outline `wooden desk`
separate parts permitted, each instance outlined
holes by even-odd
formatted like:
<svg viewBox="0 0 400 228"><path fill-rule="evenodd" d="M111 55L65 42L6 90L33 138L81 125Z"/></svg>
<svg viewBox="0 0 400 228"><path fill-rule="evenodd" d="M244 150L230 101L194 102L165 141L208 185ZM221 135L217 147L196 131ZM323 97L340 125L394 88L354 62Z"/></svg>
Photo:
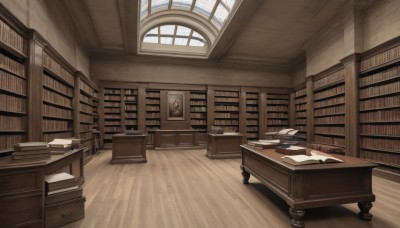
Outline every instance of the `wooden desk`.
<svg viewBox="0 0 400 228"><path fill-rule="evenodd" d="M358 206L361 210L358 215L360 219L367 220L371 220L372 216L368 211L373 207L371 202L375 201L375 196L372 192L372 170L376 165L356 158L338 155L332 155L344 161L344 163L337 163L293 166L282 161L282 154L277 153L273 150L264 150L251 148L242 144L242 167L243 183L247 184L251 174L259 180L266 186L284 200L290 207L289 211L292 217L291 223L292 227L304 227L303 218L305 214L305 209L334 205L358 202Z"/></svg>
<svg viewBox="0 0 400 228"><path fill-rule="evenodd" d="M186 129L182 130L155 130L155 148L158 149L197 149L201 148L199 145L198 136L199 130L193 129Z"/></svg>
<svg viewBox="0 0 400 228"><path fill-rule="evenodd" d="M5 227L14 226L45 227L45 219L45 183L44 179L45 175L61 172L66 172L74 175L79 185L83 184L84 180L83 163L83 149L79 149L62 155L52 155L50 159L44 160L0 160L0 225Z"/></svg>
<svg viewBox="0 0 400 228"><path fill-rule="evenodd" d="M239 134L208 134L207 154L206 155L207 157L212 159L229 158L240 158L241 156L241 150L240 145L242 144L243 136L244 135L237 133Z"/></svg>
<svg viewBox="0 0 400 228"><path fill-rule="evenodd" d="M147 163L146 152L146 134L137 135L115 134L112 138L112 158L110 162L112 164L136 163Z"/></svg>

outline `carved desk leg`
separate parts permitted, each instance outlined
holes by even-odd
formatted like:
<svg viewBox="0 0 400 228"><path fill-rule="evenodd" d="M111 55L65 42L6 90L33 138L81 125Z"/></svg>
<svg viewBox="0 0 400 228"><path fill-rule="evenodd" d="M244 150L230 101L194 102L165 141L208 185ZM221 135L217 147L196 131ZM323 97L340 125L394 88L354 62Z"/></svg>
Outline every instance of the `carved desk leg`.
<svg viewBox="0 0 400 228"><path fill-rule="evenodd" d="M305 226L303 221L302 221L305 215L305 210L297 210L290 207L289 211L291 216L292 216L291 225L294 228L304 228Z"/></svg>
<svg viewBox="0 0 400 228"><path fill-rule="evenodd" d="M360 219L370 221L372 218L372 214L369 213L369 211L372 207L373 206L371 202L365 201L361 201L363 202L358 202L358 206L360 210L360 213L359 211L358 216Z"/></svg>
<svg viewBox="0 0 400 228"><path fill-rule="evenodd" d="M249 183L250 173L249 173L246 171L245 170L243 166L241 166L242 171L243 181L242 179L243 184L247 184Z"/></svg>

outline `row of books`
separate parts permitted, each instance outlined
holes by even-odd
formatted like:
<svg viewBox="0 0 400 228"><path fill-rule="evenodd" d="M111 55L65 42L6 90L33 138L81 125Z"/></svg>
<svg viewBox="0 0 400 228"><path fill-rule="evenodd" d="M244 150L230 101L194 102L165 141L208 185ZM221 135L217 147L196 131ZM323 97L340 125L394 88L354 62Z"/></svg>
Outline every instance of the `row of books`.
<svg viewBox="0 0 400 228"><path fill-rule="evenodd" d="M360 125L360 134L364 134L383 135L387 135L398 136L400 141L400 123L396 124L378 124L380 125L372 124L364 124Z"/></svg>
<svg viewBox="0 0 400 228"><path fill-rule="evenodd" d="M133 112L128 112L130 113L125 113L125 118L137 118L137 114ZM156 114L158 113L147 113L146 116L149 114L149 115Z"/></svg>
<svg viewBox="0 0 400 228"><path fill-rule="evenodd" d="M398 94L397 96L385 97L376 98L374 99L361 101L359 102L360 106L360 110L365 110L382 108L391 107L399 107L400 105L400 97Z"/></svg>
<svg viewBox="0 0 400 228"><path fill-rule="evenodd" d="M125 96L125 101L128 102L136 102L137 100L136 96Z"/></svg>
<svg viewBox="0 0 400 228"><path fill-rule="evenodd" d="M158 92L146 92L146 97L149 98L160 98L160 93Z"/></svg>
<svg viewBox="0 0 400 228"><path fill-rule="evenodd" d="M207 117L206 113L192 113L190 114L191 118L207 118ZM151 114L156 114L154 113L153 113ZM217 114L221 114L221 113L219 113ZM222 115L223 114L225 113L222 113ZM229 112L228 114L230 114Z"/></svg>
<svg viewBox="0 0 400 228"><path fill-rule="evenodd" d="M286 125L288 124L288 120L276 119L267 119L267 125Z"/></svg>
<svg viewBox="0 0 400 228"><path fill-rule="evenodd" d="M43 100L48 102L63 106L67 107L72 108L72 100L69 98L63 96L54 92L50 91L46 89L43 89L42 96Z"/></svg>
<svg viewBox="0 0 400 228"><path fill-rule="evenodd" d="M84 81L80 80L79 83L79 89L85 92L91 96L95 95L94 94L94 91L92 87L85 83Z"/></svg>
<svg viewBox="0 0 400 228"><path fill-rule="evenodd" d="M27 88L26 85L26 80L25 80L21 78L0 70L0 89L4 90L23 95L26 95Z"/></svg>
<svg viewBox="0 0 400 228"><path fill-rule="evenodd" d="M93 114L93 107L83 103L81 103L80 102L79 107L80 112L84 112L88 114Z"/></svg>
<svg viewBox="0 0 400 228"><path fill-rule="evenodd" d="M219 105L215 106L215 111L239 111L239 107L237 106L230 106L222 105Z"/></svg>
<svg viewBox="0 0 400 228"><path fill-rule="evenodd" d="M122 130L122 128L117 126L112 126L114 127L108 126L107 126L103 129L105 129L105 132L121 132Z"/></svg>
<svg viewBox="0 0 400 228"><path fill-rule="evenodd" d="M133 89L125 89L124 91L125 95L137 95L138 94L137 90Z"/></svg>
<svg viewBox="0 0 400 228"><path fill-rule="evenodd" d="M300 89L295 92L295 96L296 98L304 96L308 93L307 92L306 88L301 88L303 89Z"/></svg>
<svg viewBox="0 0 400 228"><path fill-rule="evenodd" d="M43 74L43 85L44 85L57 91L68 96L72 97L73 95L73 90L71 87L67 87L66 85L62 83L50 76L46 74Z"/></svg>
<svg viewBox="0 0 400 228"><path fill-rule="evenodd" d="M246 131L249 132L253 132L258 131L258 126L251 126L249 127L250 126L246 127Z"/></svg>
<svg viewBox="0 0 400 228"><path fill-rule="evenodd" d="M400 92L400 79L399 81L386 84L382 85L369 87L362 89L360 89L360 98L367 98L372 96L376 96L384 94L392 93L396 93Z"/></svg>
<svg viewBox="0 0 400 228"><path fill-rule="evenodd" d="M233 126L221 126L221 128L222 128L224 132L237 132L239 131L239 127Z"/></svg>
<svg viewBox="0 0 400 228"><path fill-rule="evenodd" d="M146 106L146 111L160 111L160 107L158 106Z"/></svg>
<svg viewBox="0 0 400 228"><path fill-rule="evenodd" d="M317 124L344 124L345 118L345 116L344 115L341 115L337 116L332 116L322 117L314 118L314 123Z"/></svg>
<svg viewBox="0 0 400 228"><path fill-rule="evenodd" d="M137 111L137 106L135 105L125 105L125 111Z"/></svg>
<svg viewBox="0 0 400 228"><path fill-rule="evenodd" d="M191 99L206 99L206 94L197 94L191 93L190 96Z"/></svg>
<svg viewBox="0 0 400 228"><path fill-rule="evenodd" d="M266 132L277 132L282 131L280 130L287 128L284 126L268 126L267 124Z"/></svg>
<svg viewBox="0 0 400 228"><path fill-rule="evenodd" d="M336 106L322 109L318 109L314 111L314 116L319 116L330 115L341 114L345 112L345 106L343 105L339 105L341 106Z"/></svg>
<svg viewBox="0 0 400 228"><path fill-rule="evenodd" d="M207 110L207 108L205 107L192 107L190 108L191 112L206 112Z"/></svg>
<svg viewBox="0 0 400 228"><path fill-rule="evenodd" d="M92 123L93 119L91 115L83 114L81 112L80 117L80 121L83 122L88 123Z"/></svg>
<svg viewBox="0 0 400 228"><path fill-rule="evenodd" d="M295 104L302 104L307 102L307 97L302 97L300 98L296 98L295 100Z"/></svg>
<svg viewBox="0 0 400 228"><path fill-rule="evenodd" d="M0 21L0 40L13 48L18 51L22 53L24 52L24 40L22 36L20 35L14 30L4 22L1 19Z"/></svg>
<svg viewBox="0 0 400 228"><path fill-rule="evenodd" d="M104 112L107 113L120 113L120 107L116 108L104 108Z"/></svg>
<svg viewBox="0 0 400 228"><path fill-rule="evenodd" d="M296 129L300 131L305 132L307 131L307 126L296 126Z"/></svg>
<svg viewBox="0 0 400 228"><path fill-rule="evenodd" d="M246 118L250 119L249 118L255 119L259 118L259 117L258 113L246 113Z"/></svg>
<svg viewBox="0 0 400 228"><path fill-rule="evenodd" d="M246 120L246 125L258 125L258 123L259 125L258 120Z"/></svg>
<svg viewBox="0 0 400 228"><path fill-rule="evenodd" d="M160 121L158 120L146 120L146 125L160 125Z"/></svg>
<svg viewBox="0 0 400 228"><path fill-rule="evenodd" d="M27 121L25 116L19 117L21 116L10 116L0 115L0 131L20 131L27 130Z"/></svg>
<svg viewBox="0 0 400 228"><path fill-rule="evenodd" d="M89 125L80 125L79 128L80 132L90 132L92 129L93 128ZM62 138L61 136L60 138ZM67 138L66 136L65 138Z"/></svg>
<svg viewBox="0 0 400 228"><path fill-rule="evenodd" d="M24 142L28 139L27 138L25 134L10 134L4 135L0 134L0 151L3 150L12 148L14 144L22 142Z"/></svg>
<svg viewBox="0 0 400 228"><path fill-rule="evenodd" d="M288 100L276 100L268 99L267 102L267 104L277 104L288 105L289 101L288 103Z"/></svg>
<svg viewBox="0 0 400 228"><path fill-rule="evenodd" d="M207 102L205 101L200 101L194 100L196 101L191 100L193 101L190 101L190 105L194 105L203 106L201 105L206 106L207 104Z"/></svg>
<svg viewBox="0 0 400 228"><path fill-rule="evenodd" d="M26 111L26 99L12 96L10 95L0 93L0 110L12 112L18 112L25 113Z"/></svg>
<svg viewBox="0 0 400 228"><path fill-rule="evenodd" d="M258 99L258 94L256 93L247 93L246 96L247 99Z"/></svg>
<svg viewBox="0 0 400 228"><path fill-rule="evenodd" d="M400 151L400 141L398 138L396 139L376 138L362 137L360 139L360 147L363 148L368 148L381 149L395 151Z"/></svg>
<svg viewBox="0 0 400 228"><path fill-rule="evenodd" d="M191 122L192 125L207 125L207 120L202 120L192 119Z"/></svg>
<svg viewBox="0 0 400 228"><path fill-rule="evenodd" d="M360 68L361 71L366 70L373 67L377 66L395 59L400 58L400 46L397 46L386 51L368 58L364 59L361 63Z"/></svg>
<svg viewBox="0 0 400 228"><path fill-rule="evenodd" d="M74 84L74 76L60 65L59 63L52 58L51 59L50 55L45 52L43 54L43 66L50 70L52 72L60 77L64 80L69 84L73 86Z"/></svg>
<svg viewBox="0 0 400 228"><path fill-rule="evenodd" d="M223 97L215 97L214 100L216 102L226 102L239 103L239 98Z"/></svg>
<svg viewBox="0 0 400 228"><path fill-rule="evenodd" d="M214 94L215 97L239 97L239 92L235 92L221 91L215 91Z"/></svg>
<svg viewBox="0 0 400 228"><path fill-rule="evenodd" d="M135 120L125 120L125 125L137 125L137 121Z"/></svg>
<svg viewBox="0 0 400 228"><path fill-rule="evenodd" d="M306 109L306 107L307 109L306 104L303 104L299 105L295 105L295 111L302 111Z"/></svg>
<svg viewBox="0 0 400 228"><path fill-rule="evenodd" d="M345 96L338 96L340 97L336 97L329 99L321 101L314 102L314 108L319 108L332 105L343 104L345 103ZM305 104L304 107L305 108L306 108Z"/></svg>
<svg viewBox="0 0 400 228"><path fill-rule="evenodd" d="M120 95L121 94L121 90L119 89L109 89L105 88L104 90L104 94L109 94L107 95L113 94L115 94L118 95L116 94Z"/></svg>
<svg viewBox="0 0 400 228"><path fill-rule="evenodd" d="M360 77L359 82L360 87L366 86L384 81L400 77L400 66L395 66L391 68L371 75L367 75Z"/></svg>
<svg viewBox="0 0 400 228"><path fill-rule="evenodd" d="M84 94L80 94L80 101L90 105L94 105L92 104L93 102L92 98Z"/></svg>
<svg viewBox="0 0 400 228"><path fill-rule="evenodd" d="M331 137L327 136L315 135L314 138L314 142L316 143L332 145L341 146L345 146L345 138L341 137Z"/></svg>
<svg viewBox="0 0 400 228"><path fill-rule="evenodd" d="M307 117L307 115L306 111L302 112L296 112L295 114L295 118L302 118ZM303 110L298 110L301 111Z"/></svg>
<svg viewBox="0 0 400 228"><path fill-rule="evenodd" d="M267 100L274 99L281 99L285 100L289 99L288 95L282 94L269 94L268 92L267 96Z"/></svg>
<svg viewBox="0 0 400 228"><path fill-rule="evenodd" d="M66 120L59 120L47 119L43 119L42 124L43 130L46 131L53 131L66 130L70 130L71 126L70 127L70 122Z"/></svg>
<svg viewBox="0 0 400 228"><path fill-rule="evenodd" d="M288 118L288 114L284 113L268 113L267 116L267 118Z"/></svg>
<svg viewBox="0 0 400 228"><path fill-rule="evenodd" d="M258 111L258 107L252 106L247 106L246 109L246 111L254 111L252 112L257 111Z"/></svg>
<svg viewBox="0 0 400 228"><path fill-rule="evenodd" d="M251 100L247 99L246 102L247 105L258 105L258 100Z"/></svg>
<svg viewBox="0 0 400 228"><path fill-rule="evenodd" d="M303 124L307 124L307 119L296 119L295 122L296 125Z"/></svg>
<svg viewBox="0 0 400 228"><path fill-rule="evenodd" d="M115 125L121 125L121 124L120 120L108 120L104 121L105 126L109 126L112 125L110 126Z"/></svg>
<svg viewBox="0 0 400 228"><path fill-rule="evenodd" d="M118 102L104 102L104 106L107 107L120 107L120 103Z"/></svg>
<svg viewBox="0 0 400 228"><path fill-rule="evenodd" d="M146 118L160 118L161 117L160 113L146 113Z"/></svg>
<svg viewBox="0 0 400 228"><path fill-rule="evenodd" d="M329 89L319 92L315 93L314 96L314 100L323 99L331 97L336 95L345 93L345 86L343 85L342 85Z"/></svg>
<svg viewBox="0 0 400 228"><path fill-rule="evenodd" d="M88 140L93 138L93 133L91 132L87 132L83 133L80 133L80 138L84 141Z"/></svg>
<svg viewBox="0 0 400 228"><path fill-rule="evenodd" d="M343 127L333 126L327 127L323 127L317 126L315 127L314 128L314 132L320 134L328 134L343 135L344 137L345 132L345 128Z"/></svg>
<svg viewBox="0 0 400 228"><path fill-rule="evenodd" d="M146 104L159 105L160 104L160 100L158 99L146 99Z"/></svg>
<svg viewBox="0 0 400 228"><path fill-rule="evenodd" d="M239 123L239 121L237 120L214 120L214 125L238 125Z"/></svg>
<svg viewBox="0 0 400 228"><path fill-rule="evenodd" d="M340 70L336 72L335 72L332 74L321 79L314 81L313 87L314 89L315 90L327 85L333 84L340 81L344 80L344 75L345 77L344 70Z"/></svg>
<svg viewBox="0 0 400 228"><path fill-rule="evenodd" d="M258 138L258 134L256 133L247 133L246 136L248 138Z"/></svg>
<svg viewBox="0 0 400 228"><path fill-rule="evenodd" d="M214 118L239 118L239 114L235 113L215 113L214 116Z"/></svg>
<svg viewBox="0 0 400 228"><path fill-rule="evenodd" d="M267 106L267 111L279 111L286 112L288 111L288 107L286 106Z"/></svg>
<svg viewBox="0 0 400 228"><path fill-rule="evenodd" d="M381 152L364 150L360 150L360 158L366 159L368 160L377 161L389 164L398 165L399 167L400 163L400 157L398 154L394 153Z"/></svg>
<svg viewBox="0 0 400 228"><path fill-rule="evenodd" d="M400 108L394 108L396 109L386 110L380 110L368 112L364 112L360 113L359 118L360 118L360 122L371 122L390 121L395 121L400 122Z"/></svg>

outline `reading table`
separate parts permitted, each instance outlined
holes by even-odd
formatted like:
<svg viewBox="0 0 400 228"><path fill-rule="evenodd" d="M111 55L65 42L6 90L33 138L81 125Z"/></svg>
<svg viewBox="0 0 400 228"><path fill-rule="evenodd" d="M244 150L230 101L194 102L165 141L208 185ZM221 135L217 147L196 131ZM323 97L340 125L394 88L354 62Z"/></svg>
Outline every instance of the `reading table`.
<svg viewBox="0 0 400 228"><path fill-rule="evenodd" d="M312 164L308 165L300 165L296 166L283 162L281 157L285 155L276 152L272 149L263 149L252 148L241 144L242 162L241 166L244 184L248 184L249 179L251 174L286 202L290 207L289 212L292 217L291 223L292 227L305 227L303 220L305 213L305 209L357 202L360 209L358 216L363 220L371 220L372 216L368 211L373 207L371 202L375 201L375 196L372 192L372 169L378 165L356 158L338 155L331 155L344 161L343 163ZM307 149L307 153L311 152Z"/></svg>

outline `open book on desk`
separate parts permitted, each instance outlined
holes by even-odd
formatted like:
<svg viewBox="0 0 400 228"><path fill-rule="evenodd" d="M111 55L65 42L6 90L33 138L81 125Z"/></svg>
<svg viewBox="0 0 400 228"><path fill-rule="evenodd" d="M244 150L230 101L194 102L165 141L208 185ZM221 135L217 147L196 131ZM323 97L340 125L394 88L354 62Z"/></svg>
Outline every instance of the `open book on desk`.
<svg viewBox="0 0 400 228"><path fill-rule="evenodd" d="M305 165L310 164L329 163L338 163L343 162L343 161L339 159L332 156L327 156L316 153L312 151L311 154L311 156L303 155L302 155L282 156L284 162L294 165Z"/></svg>

